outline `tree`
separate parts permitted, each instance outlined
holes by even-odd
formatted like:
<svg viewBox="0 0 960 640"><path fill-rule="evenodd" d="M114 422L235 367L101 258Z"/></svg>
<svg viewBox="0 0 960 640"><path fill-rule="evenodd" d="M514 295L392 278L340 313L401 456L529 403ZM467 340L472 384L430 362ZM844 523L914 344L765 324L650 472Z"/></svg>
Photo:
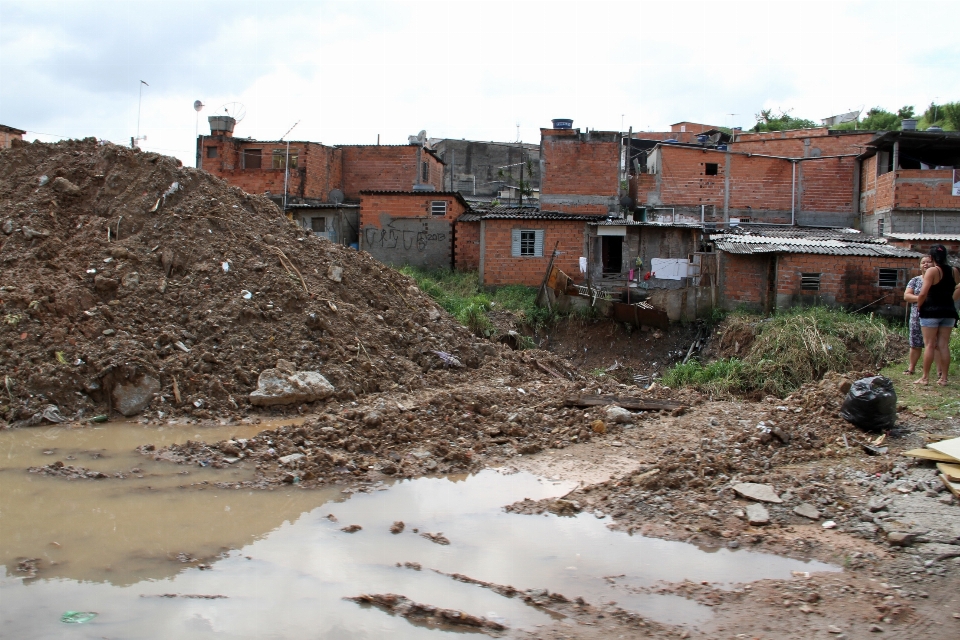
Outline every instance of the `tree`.
<svg viewBox="0 0 960 640"><path fill-rule="evenodd" d="M897 116L901 119L910 119L914 118L915 113L913 105L909 105L903 107L897 111Z"/></svg>
<svg viewBox="0 0 960 640"><path fill-rule="evenodd" d="M912 107L904 107L896 113L892 113L880 107L874 107L868 111L866 116L860 123L858 128L865 130L875 130L892 131L901 129L901 112L912 111Z"/></svg>
<svg viewBox="0 0 960 640"><path fill-rule="evenodd" d="M789 112L793 110L780 111L779 115L774 116L771 108L767 110L762 110L755 115L756 121L753 131L757 132L774 131L780 131L796 129L814 128L818 125L811 120L792 117Z"/></svg>
<svg viewBox="0 0 960 640"><path fill-rule="evenodd" d="M942 105L943 117L945 121L945 129L956 131L960 131L960 102L950 102Z"/></svg>

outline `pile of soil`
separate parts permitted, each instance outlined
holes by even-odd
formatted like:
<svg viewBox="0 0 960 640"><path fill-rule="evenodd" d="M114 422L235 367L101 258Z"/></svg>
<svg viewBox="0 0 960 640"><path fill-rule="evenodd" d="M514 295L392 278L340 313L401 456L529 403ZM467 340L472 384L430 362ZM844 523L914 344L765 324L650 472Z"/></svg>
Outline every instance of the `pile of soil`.
<svg viewBox="0 0 960 640"><path fill-rule="evenodd" d="M285 358L300 370L320 371L335 387L337 400L351 400L365 393L394 389L403 391L458 380L500 352L497 346L478 340L416 288L413 281L368 256L305 233L266 198L250 195L202 171L184 167L174 158L91 140L25 144L0 152L0 266L4 274L0 295L0 371L4 377L0 414L10 425L38 423L45 407L56 405L63 420L80 420L110 411L122 389L145 388L149 402L144 415L152 419L187 413L201 419L249 411L248 394L256 388L258 374Z"/></svg>

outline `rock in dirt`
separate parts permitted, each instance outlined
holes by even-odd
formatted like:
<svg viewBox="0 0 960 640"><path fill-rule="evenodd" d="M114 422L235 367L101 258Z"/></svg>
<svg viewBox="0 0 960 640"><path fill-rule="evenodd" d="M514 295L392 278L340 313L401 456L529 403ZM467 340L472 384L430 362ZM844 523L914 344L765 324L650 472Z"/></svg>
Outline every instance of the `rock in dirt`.
<svg viewBox="0 0 960 640"><path fill-rule="evenodd" d="M81 194L81 190L78 186L67 179L62 177L56 177L53 181L51 186L54 190L63 195L70 196L77 196Z"/></svg>
<svg viewBox="0 0 960 640"><path fill-rule="evenodd" d="M634 415L629 411L621 407L614 405L612 405L606 408L605 413L607 420L620 424L632 424L634 420Z"/></svg>
<svg viewBox="0 0 960 640"><path fill-rule="evenodd" d="M360 525L353 524L345 527L341 528L341 531L348 533L354 533L363 529Z"/></svg>
<svg viewBox="0 0 960 640"><path fill-rule="evenodd" d="M277 368L267 369L260 373L258 380L258 387L249 397L251 404L259 406L270 406L306 403L327 398L335 392L334 388L322 374L314 371L299 371L291 373L287 368Z"/></svg>
<svg viewBox="0 0 960 640"><path fill-rule="evenodd" d="M768 511L762 504L753 503L746 506L746 515L748 520L751 525L758 526L769 524L770 520L770 516Z"/></svg>
<svg viewBox="0 0 960 640"><path fill-rule="evenodd" d="M890 532L887 536L887 541L891 544L898 546L910 546L914 541L917 535L907 532Z"/></svg>
<svg viewBox="0 0 960 640"><path fill-rule="evenodd" d="M774 503L782 503L783 501L776 493L771 485L754 483L740 483L733 486L733 490L741 496L750 499L761 502Z"/></svg>
<svg viewBox="0 0 960 640"><path fill-rule="evenodd" d="M793 513L800 516L813 520L820 520L820 515L819 511L815 506L808 503L802 503L793 509Z"/></svg>
<svg viewBox="0 0 960 640"><path fill-rule="evenodd" d="M160 384L158 380L145 374L138 382L125 384L117 383L112 390L114 408L123 415L128 417L139 414L148 406L160 389Z"/></svg>
<svg viewBox="0 0 960 640"><path fill-rule="evenodd" d="M405 523L402 521L395 521L390 528L390 532L393 534L398 534L402 532L405 527Z"/></svg>

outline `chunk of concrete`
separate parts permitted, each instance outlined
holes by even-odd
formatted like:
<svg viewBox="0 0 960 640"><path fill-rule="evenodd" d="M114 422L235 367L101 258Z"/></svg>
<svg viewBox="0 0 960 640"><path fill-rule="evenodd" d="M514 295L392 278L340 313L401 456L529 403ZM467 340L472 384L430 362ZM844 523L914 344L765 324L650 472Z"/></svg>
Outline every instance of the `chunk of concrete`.
<svg viewBox="0 0 960 640"><path fill-rule="evenodd" d="M295 453L286 456L280 457L278 460L279 463L284 465L292 463L297 461L305 457L303 453Z"/></svg>
<svg viewBox="0 0 960 640"><path fill-rule="evenodd" d="M249 397L251 404L258 406L268 406L306 403L327 398L335 392L333 385L320 373L312 371L299 371L293 373L277 368L263 370L258 379L258 387Z"/></svg>
<svg viewBox="0 0 960 640"><path fill-rule="evenodd" d="M740 483L733 486L733 490L739 495L746 498L761 502L776 503L783 503L782 499L778 496L771 485L754 483Z"/></svg>
<svg viewBox="0 0 960 640"><path fill-rule="evenodd" d="M770 520L770 516L768 511L762 504L753 503L746 506L746 513L748 521L752 525L759 526L769 524Z"/></svg>
<svg viewBox="0 0 960 640"><path fill-rule="evenodd" d="M616 405L606 407L605 413L607 420L615 423L626 424L632 424L634 420L634 416L631 412Z"/></svg>
<svg viewBox="0 0 960 640"><path fill-rule="evenodd" d="M62 177L56 177L52 183L52 188L62 195L71 196L75 196L80 195L81 189L76 185L67 179Z"/></svg>
<svg viewBox="0 0 960 640"><path fill-rule="evenodd" d="M112 393L114 409L126 416L133 416L143 411L151 402L155 394L160 391L160 384L158 380L145 374L138 382L125 384L117 383L114 387Z"/></svg>
<svg viewBox="0 0 960 640"><path fill-rule="evenodd" d="M793 509L793 512L797 515L813 520L819 520L820 516L819 510L815 506L808 503L802 503Z"/></svg>

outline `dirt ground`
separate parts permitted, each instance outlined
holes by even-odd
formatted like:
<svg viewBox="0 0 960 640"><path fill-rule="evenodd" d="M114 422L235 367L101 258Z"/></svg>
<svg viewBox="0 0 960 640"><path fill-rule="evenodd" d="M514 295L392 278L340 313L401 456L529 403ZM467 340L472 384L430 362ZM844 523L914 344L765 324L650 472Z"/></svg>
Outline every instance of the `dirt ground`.
<svg viewBox="0 0 960 640"><path fill-rule="evenodd" d="M832 563L845 570L723 588L713 584L670 583L653 588L710 606L715 617L701 628L664 626L606 603L528 594L533 605L557 611L563 618L532 633L489 629L490 634L538 638L866 638L960 638L960 508L929 464L899 454L938 438L960 436L960 419L932 420L903 409L879 451L867 448L879 434L862 432L837 416L849 383L870 371L831 373L785 398L712 400L695 391L667 389L658 382L664 369L683 358L702 327L681 324L664 331L633 330L609 321L571 320L533 337L540 348L521 351L472 335L400 274L359 253L316 239L283 218L274 205L164 157L84 139L52 145L32 144L4 151L0 165L0 307L0 372L4 377L0 408L4 429L61 421L81 422L115 409L126 389L152 379L157 385L137 415L145 425L170 420L249 422L280 415L301 415L303 423L266 431L248 439L158 447L145 441L139 452L175 464L225 468L241 460L254 461L257 476L244 487L344 485L361 490L387 478L461 473L490 467L513 468L579 483L561 499L503 505L516 513L595 514L620 531L693 543L705 549L753 550ZM336 392L324 399L261 411L249 402L259 374L282 360L326 376ZM568 401L584 394L627 396L661 404L662 410L619 411ZM56 462L30 471L77 481L93 480L88 470ZM741 482L769 485L777 501L760 504L736 493Z"/></svg>

